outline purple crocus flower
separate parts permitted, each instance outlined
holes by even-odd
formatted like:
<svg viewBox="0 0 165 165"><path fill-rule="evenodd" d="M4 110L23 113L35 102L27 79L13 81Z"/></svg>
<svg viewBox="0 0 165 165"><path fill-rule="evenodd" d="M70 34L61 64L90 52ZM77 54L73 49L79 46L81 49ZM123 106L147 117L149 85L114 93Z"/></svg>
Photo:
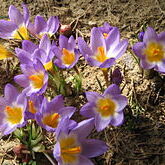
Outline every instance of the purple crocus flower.
<svg viewBox="0 0 165 165"><path fill-rule="evenodd" d="M111 78L111 82L117 85L120 85L122 83L123 77L121 72L119 68L115 68L110 77Z"/></svg>
<svg viewBox="0 0 165 165"><path fill-rule="evenodd" d="M42 38L43 35L46 34L50 37L54 35L57 31L59 27L59 21L58 17L54 16L50 17L47 22L46 20L45 22L45 19L41 16L36 16L35 19L34 24L29 24L28 28L30 32L31 33L37 37L40 38Z"/></svg>
<svg viewBox="0 0 165 165"><path fill-rule="evenodd" d="M35 119L35 116L37 112L41 109L41 105L44 97L43 95L39 95L34 93L35 94L30 95L30 97L28 97L28 104L27 108L26 115L28 119Z"/></svg>
<svg viewBox="0 0 165 165"><path fill-rule="evenodd" d="M124 108L127 104L127 98L124 96L120 94L120 90L118 86L114 84L112 84L106 89L103 95L101 95L95 92L86 92L86 96L88 101L88 103L83 106L80 111L80 115L81 114L84 116L89 118L94 117L95 119L95 126L98 132L102 130L109 125L118 126L122 124L123 122L124 117L123 110Z"/></svg>
<svg viewBox="0 0 165 165"><path fill-rule="evenodd" d="M15 7L12 4L9 8L9 13L8 11L10 21L4 20L0 20L0 36L1 38L10 39L29 39L28 31L27 29L29 22L29 12L26 6L24 4L23 7L23 14Z"/></svg>
<svg viewBox="0 0 165 165"><path fill-rule="evenodd" d="M5 86L4 93L4 97L0 97L0 132L4 135L10 134L12 132L18 127L22 127L24 126L26 122L25 121L25 111L27 106L27 102L25 94L21 93L19 93L15 87L10 84L8 84Z"/></svg>
<svg viewBox="0 0 165 165"><path fill-rule="evenodd" d="M104 38L103 34L102 33L98 28L94 27L91 31L90 46L89 48L87 44L82 38L78 38L78 46L80 51L85 58L91 66L96 66L102 68L108 68L114 64L116 60L117 59L123 55L126 50L128 43L127 39L120 41L120 36L118 28L114 27L108 34L107 38Z"/></svg>
<svg viewBox="0 0 165 165"><path fill-rule="evenodd" d="M36 114L36 120L38 124L39 125L48 131L52 131L52 132L56 131L56 129L59 123L62 122L63 125L63 119L67 117L70 119L70 118L74 113L76 109L75 107L65 107L64 105L64 101L62 95L59 95L54 98L54 99L49 102L48 101L46 98L44 98L40 109ZM75 123L74 121L70 120L69 124L68 122L68 127L70 126L72 127Z"/></svg>
<svg viewBox="0 0 165 165"><path fill-rule="evenodd" d="M141 42L136 43L133 47L133 50L136 55L140 58L140 64L142 68L147 69L154 69L159 72L165 73L165 32L161 32L160 34L156 34L155 30L153 28L149 27L148 27L144 34L143 39L143 41Z"/></svg>
<svg viewBox="0 0 165 165"><path fill-rule="evenodd" d="M14 78L15 82L19 84L21 86L25 88L23 92L25 92L27 96L29 96L34 93L41 94L43 94L45 91L47 87L48 81L48 74L44 68L41 62L40 61L36 61L36 63L32 64L21 64L21 69L23 73L23 74L15 76Z"/></svg>
<svg viewBox="0 0 165 165"><path fill-rule="evenodd" d="M22 65L23 64L28 64L32 63L36 60L42 61L41 62L46 70L51 70L53 66L53 64L52 59L53 59L55 55L53 51L53 47L47 35L45 34L41 39L39 45L35 45L33 42L26 40L25 39L22 43L22 49L18 48L16 48L16 52L19 59Z"/></svg>
<svg viewBox="0 0 165 165"><path fill-rule="evenodd" d="M54 47L54 52L57 58L55 61L55 65L56 65L60 68L66 69L65 68L69 69L73 67L74 67L77 62L79 58L79 54L77 50L75 49L76 45L76 43L74 38L72 35L69 39L63 35L60 35L59 40L59 47L55 46Z"/></svg>
<svg viewBox="0 0 165 165"><path fill-rule="evenodd" d="M57 138L57 141L54 148L53 154L56 159L57 160L59 165L95 165L90 160L89 158L95 157L101 155L105 152L106 152L108 148L106 144L103 141L94 139L86 139L89 134L90 134L92 129L93 129L94 125L93 119L89 119L81 122L75 127L70 131L69 132L69 128L62 131L60 133ZM67 122L66 124L65 121L63 125L67 126Z"/></svg>
<svg viewBox="0 0 165 165"><path fill-rule="evenodd" d="M107 22L106 21L102 27L98 27L98 28L102 33L105 39L106 37L107 39L109 32L115 27L111 26L109 26L111 25Z"/></svg>

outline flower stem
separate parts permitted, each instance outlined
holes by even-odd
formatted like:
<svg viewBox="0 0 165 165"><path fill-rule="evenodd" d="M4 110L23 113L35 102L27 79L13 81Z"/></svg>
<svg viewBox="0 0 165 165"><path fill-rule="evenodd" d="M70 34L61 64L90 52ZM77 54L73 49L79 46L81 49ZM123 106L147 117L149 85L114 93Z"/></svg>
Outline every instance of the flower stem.
<svg viewBox="0 0 165 165"><path fill-rule="evenodd" d="M107 87L108 87L110 82L109 81L108 70L109 69L105 68L100 69L102 70L105 81Z"/></svg>

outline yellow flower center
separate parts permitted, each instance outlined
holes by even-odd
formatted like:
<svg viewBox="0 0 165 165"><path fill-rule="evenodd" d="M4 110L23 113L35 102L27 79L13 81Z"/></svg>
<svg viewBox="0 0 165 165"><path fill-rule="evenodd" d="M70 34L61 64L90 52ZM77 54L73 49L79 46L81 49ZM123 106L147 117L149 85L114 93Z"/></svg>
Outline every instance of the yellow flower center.
<svg viewBox="0 0 165 165"><path fill-rule="evenodd" d="M47 115L43 117L43 120L42 120L44 124L49 126L53 128L56 128L59 122L60 116L58 113L54 113L54 114Z"/></svg>
<svg viewBox="0 0 165 165"><path fill-rule="evenodd" d="M97 50L98 50L96 55L95 58L96 60L102 63L109 58L107 57L105 52L104 47L100 46L102 47L98 47Z"/></svg>
<svg viewBox="0 0 165 165"><path fill-rule="evenodd" d="M158 43L154 42L150 42L147 46L145 50L144 48L144 55L146 55L147 60L150 62L160 62L164 57L164 55L165 53L162 45Z"/></svg>
<svg viewBox="0 0 165 165"><path fill-rule="evenodd" d="M64 48L63 48L62 52L63 56L62 54L62 59L63 63L67 65L71 65L75 60L75 54Z"/></svg>
<svg viewBox="0 0 165 165"><path fill-rule="evenodd" d="M29 80L30 79L32 84L35 89L39 89L42 88L43 84L44 84L44 80L42 79L44 79L44 75L42 74L35 74L37 75L33 75L29 76Z"/></svg>
<svg viewBox="0 0 165 165"><path fill-rule="evenodd" d="M9 51L2 45L0 43L0 60L7 59L5 58L13 57L13 54Z"/></svg>
<svg viewBox="0 0 165 165"><path fill-rule="evenodd" d="M21 123L22 117L23 119L22 108L18 107L14 107L6 106L5 110L7 115L7 121L8 121L12 124L17 124Z"/></svg>
<svg viewBox="0 0 165 165"><path fill-rule="evenodd" d="M107 33L103 33L104 38L107 38L108 36L108 34Z"/></svg>
<svg viewBox="0 0 165 165"><path fill-rule="evenodd" d="M33 114L35 114L37 111L34 105L33 101L28 101L29 111L30 112Z"/></svg>
<svg viewBox="0 0 165 165"><path fill-rule="evenodd" d="M25 40L29 40L29 36L27 28L23 25L21 26L14 32L13 37L14 39L23 40L24 39Z"/></svg>
<svg viewBox="0 0 165 165"><path fill-rule="evenodd" d="M102 117L109 117L114 115L115 113L116 105L114 101L109 98L102 98L98 100L96 104L96 109L100 114Z"/></svg>
<svg viewBox="0 0 165 165"><path fill-rule="evenodd" d="M61 154L62 159L64 163L69 164L70 164L74 163L78 161L78 156L81 152L81 148L77 141L76 137L70 136L65 138L64 138L60 140Z"/></svg>
<svg viewBox="0 0 165 165"><path fill-rule="evenodd" d="M45 64L44 65L45 70L51 71L53 67L53 63L54 62L50 61Z"/></svg>

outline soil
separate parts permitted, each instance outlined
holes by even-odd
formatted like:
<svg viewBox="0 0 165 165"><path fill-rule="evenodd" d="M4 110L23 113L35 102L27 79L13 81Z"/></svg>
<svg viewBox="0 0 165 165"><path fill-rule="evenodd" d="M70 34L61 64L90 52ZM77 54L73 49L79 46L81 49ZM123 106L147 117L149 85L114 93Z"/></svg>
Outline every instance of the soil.
<svg viewBox="0 0 165 165"><path fill-rule="evenodd" d="M72 22L76 26L75 33L77 35L82 36L88 40L90 35L91 28L95 26L102 26L104 22L109 22L110 25L119 27L122 38L128 38L130 44L128 50L116 64L122 71L124 78L121 88L123 88L123 94L129 98L129 105L125 110L125 122L122 126L117 128L111 127L100 133L93 132L91 136L94 138L105 140L109 147L108 152L101 156L91 160L97 165L165 165L165 92L165 79L164 75L158 75L152 72L144 71L140 68L134 57L130 53L131 47L137 40L137 34L146 26L152 26L158 33L165 29L165 0L81 0L9 0L1 0L1 5L0 16L7 16L8 8L11 4L21 9L22 2L26 3L31 13L31 20L33 20L36 15L41 15L47 18L52 15L59 16L60 20L62 24L68 24ZM83 88L87 90L100 92L99 86L96 80L96 75L102 83L103 81L103 77L101 71L97 68L91 67L82 60L78 66L79 69L83 77ZM12 151L13 146L17 145L18 143L12 136L0 138L0 164L6 165L17 164L16 157ZM6 83L13 83L13 76L20 72L16 69L16 65L12 60L10 66L8 66L9 62L1 61L0 64L0 71L1 75L0 80L0 93L3 94L3 90ZM78 101L83 98L73 98L68 98L69 104L78 107L83 103ZM44 164L48 164L43 157L40 157L39 165ZM41 163L43 158L43 163Z"/></svg>

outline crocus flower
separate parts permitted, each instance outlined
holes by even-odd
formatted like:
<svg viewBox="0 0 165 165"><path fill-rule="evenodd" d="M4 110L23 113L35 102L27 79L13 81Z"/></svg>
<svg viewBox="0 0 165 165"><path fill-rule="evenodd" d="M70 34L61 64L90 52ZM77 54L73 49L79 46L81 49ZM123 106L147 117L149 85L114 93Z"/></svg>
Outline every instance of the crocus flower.
<svg viewBox="0 0 165 165"><path fill-rule="evenodd" d="M39 95L35 93L29 96L31 97L28 97L28 104L27 108L26 115L28 119L35 119L35 116L37 112L41 109L41 105L44 97L43 95Z"/></svg>
<svg viewBox="0 0 165 165"><path fill-rule="evenodd" d="M3 60L14 56L13 53L6 49L5 46L0 44L0 60Z"/></svg>
<svg viewBox="0 0 165 165"><path fill-rule="evenodd" d="M68 117L70 119L70 118L74 113L76 109L75 107L65 107L64 105L64 101L62 95L59 95L49 102L45 97L44 100L42 102L40 110L36 113L36 120L38 124L39 125L48 131L56 131L56 129L58 125L64 118ZM70 121L68 125L73 126L73 125L75 122L70 120ZM63 122L62 123L63 125Z"/></svg>
<svg viewBox="0 0 165 165"><path fill-rule="evenodd" d="M27 104L26 97L23 93L19 93L15 87L10 84L7 84L5 87L4 93L4 97L1 97L0 100L0 132L4 135L10 134L12 132L18 127L23 127L25 124L26 123L24 117L25 119L25 112Z"/></svg>
<svg viewBox="0 0 165 165"><path fill-rule="evenodd" d="M14 79L16 83L17 83L21 86L25 88L23 92L25 92L27 96L29 96L34 93L41 94L43 94L45 91L47 87L48 81L48 75L41 62L40 61L36 61L36 63L32 64L21 64L21 69L23 73L23 74L15 76Z"/></svg>
<svg viewBox="0 0 165 165"><path fill-rule="evenodd" d="M94 27L91 32L90 45L90 47L89 48L87 44L82 38L78 38L78 46L80 51L85 58L91 66L96 66L102 68L108 68L114 64L116 60L117 59L123 55L126 50L128 43L126 39L121 41L120 40L120 36L118 28L114 27L108 34L107 38L104 38L103 34L102 33L98 28Z"/></svg>
<svg viewBox="0 0 165 165"><path fill-rule="evenodd" d="M140 64L142 68L147 69L154 69L159 72L165 73L165 32L159 33L161 34L156 34L155 30L153 28L149 27L148 27L144 34L143 39L143 41L141 42L136 43L133 47L133 50L136 55L140 58Z"/></svg>
<svg viewBox="0 0 165 165"><path fill-rule="evenodd" d="M121 72L119 68L115 68L110 77L111 78L111 82L117 85L120 85L122 83L123 77Z"/></svg>
<svg viewBox="0 0 165 165"><path fill-rule="evenodd" d="M54 35L57 31L59 27L59 21L58 17L54 16L50 17L47 22L46 20L45 22L45 19L41 16L36 16L35 19L34 24L29 24L28 28L30 32L31 33L37 37L40 38L42 38L43 35L46 34L50 37Z"/></svg>
<svg viewBox="0 0 165 165"><path fill-rule="evenodd" d="M10 39L29 39L29 37L27 27L29 23L29 12L26 6L24 4L23 7L23 14L16 8L12 5L9 8L9 13L8 11L9 16L9 20L0 20L0 36L1 38Z"/></svg>
<svg viewBox="0 0 165 165"><path fill-rule="evenodd" d="M80 111L80 115L81 114L84 116L89 118L94 117L95 119L95 126L98 132L102 130L109 125L118 126L122 124L123 122L124 117L123 110L124 108L127 104L127 98L124 96L120 94L120 90L118 86L114 84L112 84L106 89L103 95L101 95L95 92L86 92L86 96L88 101L88 103L83 106Z"/></svg>
<svg viewBox="0 0 165 165"><path fill-rule="evenodd" d="M53 154L56 159L57 160L59 165L94 165L90 159L89 158L95 157L101 155L105 152L106 152L108 148L106 144L103 141L94 139L87 139L87 137L91 132L92 128L93 130L94 124L93 119L89 119L81 122L75 127L70 131L68 130L70 129L65 129L65 131L61 131L58 137L57 136L57 141L54 148ZM63 125L67 126L67 122L66 124L65 121Z"/></svg>
<svg viewBox="0 0 165 165"><path fill-rule="evenodd" d="M51 70L53 66L53 62L52 61L55 55L52 49L53 49L53 47L47 35L45 34L41 39L39 45L35 45L33 42L26 40L25 39L22 43L22 49L18 48L16 48L16 53L22 65L23 64L28 64L32 63L36 60L39 60L43 64L45 69L47 70Z"/></svg>
<svg viewBox="0 0 165 165"><path fill-rule="evenodd" d="M105 22L102 27L98 27L98 28L102 33L105 39L106 37L107 39L109 32L115 27L111 26L110 25L110 24L106 22Z"/></svg>
<svg viewBox="0 0 165 165"><path fill-rule="evenodd" d="M54 46L56 47L54 51L55 54L57 58L55 61L55 65L56 65L60 68L65 68L69 69L73 67L74 67L77 62L79 58L79 54L77 50L75 49L76 45L74 37L72 35L68 40L68 38L62 35L60 35L59 40L59 47Z"/></svg>

